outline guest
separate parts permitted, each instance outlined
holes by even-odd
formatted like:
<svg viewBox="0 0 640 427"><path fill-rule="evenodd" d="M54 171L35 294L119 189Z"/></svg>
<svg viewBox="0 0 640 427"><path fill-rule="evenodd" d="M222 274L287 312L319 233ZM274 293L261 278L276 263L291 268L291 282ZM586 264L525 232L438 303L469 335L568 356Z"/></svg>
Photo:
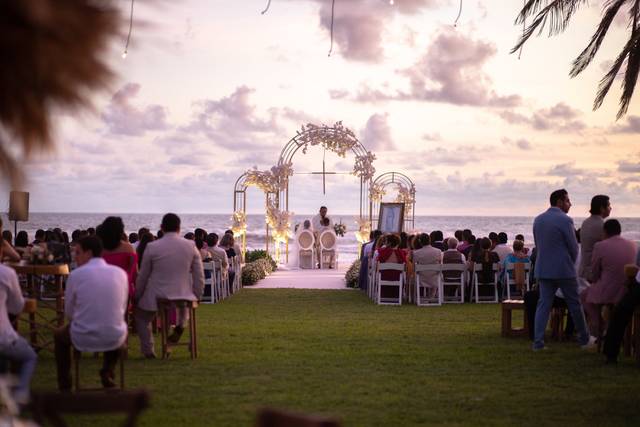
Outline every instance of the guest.
<svg viewBox="0 0 640 427"><path fill-rule="evenodd" d="M97 236L101 239L103 247L102 256L107 263L121 268L126 273L128 282L128 296L132 302L135 294L135 286L138 270L138 258L136 252L131 244L127 241L122 239L124 232L124 225L121 217L109 216L103 222L97 229Z"/></svg>
<svg viewBox="0 0 640 427"><path fill-rule="evenodd" d="M138 268L140 268L142 262L143 256L148 244L155 240L154 236L150 232L142 234L140 241L137 244L136 252L138 261Z"/></svg>
<svg viewBox="0 0 640 427"><path fill-rule="evenodd" d="M37 362L37 355L27 341L16 333L10 322L9 315L17 316L22 312L24 301L16 272L11 268L0 264L0 356L20 365L19 376L19 382L12 391L13 399L20 405L25 405L29 402L30 390L30 384ZM0 247L0 259L4 248Z"/></svg>
<svg viewBox="0 0 640 427"><path fill-rule="evenodd" d="M139 237L138 233L134 232L133 232L128 235L128 242L132 245L133 245L139 241Z"/></svg>
<svg viewBox="0 0 640 427"><path fill-rule="evenodd" d="M605 195L596 195L591 200L591 205L590 210L591 216L585 219L582 224L580 229L581 251L581 260L578 272L579 277L586 279L589 283L594 281L591 269L592 261L592 254L594 246L597 242L601 241L603 237L603 228L604 220L611 214L611 206L609 197Z"/></svg>
<svg viewBox="0 0 640 427"><path fill-rule="evenodd" d="M436 248L430 245L430 238L428 234L422 233L416 237L416 245L419 248L412 252L412 257L416 265L442 264L443 252ZM418 272L420 280L422 286L427 286L429 290L428 298L432 298L437 294L438 288L438 282L439 272L433 271Z"/></svg>
<svg viewBox="0 0 640 427"><path fill-rule="evenodd" d="M380 263L387 263L406 264L406 256L404 251L399 248L400 240L398 236L394 234L390 234L386 236L386 244L377 251L378 253L377 258ZM401 272L394 270L379 270L381 280L388 281L396 281L400 279ZM383 297L398 297L398 295L387 294L388 289L381 293Z"/></svg>
<svg viewBox="0 0 640 427"><path fill-rule="evenodd" d="M68 276L65 293L65 313L69 321L67 325L57 330L54 335L55 353L57 368L58 387L62 391L70 391L72 382L70 370L71 364L71 346L82 352L104 352L103 366L99 373L103 387L108 388L115 387L114 370L119 354L118 350L127 338L127 325L125 321L125 313L127 305L127 276L121 268L109 265L101 258L102 246L99 238L92 236L82 239L76 247L75 257L78 267Z"/></svg>
<svg viewBox="0 0 640 427"><path fill-rule="evenodd" d="M194 231L194 239L200 239L204 243L206 244L205 240L207 235L205 230L201 228L196 228Z"/></svg>
<svg viewBox="0 0 640 427"><path fill-rule="evenodd" d="M195 241L195 234L193 232L189 232L184 235L184 238L188 240Z"/></svg>
<svg viewBox="0 0 640 427"><path fill-rule="evenodd" d="M468 259L468 252L466 255L465 252L467 248L471 247L473 243L469 242L473 236L471 230L465 228L462 232L462 238L457 248L458 251L464 254Z"/></svg>
<svg viewBox="0 0 640 427"><path fill-rule="evenodd" d="M231 230L226 230L225 233L231 235L234 239L234 244L233 248L234 248L236 254L239 258L240 263L244 263L244 256L242 250L242 249L235 238L233 231ZM304 228L306 229L310 229L311 224L309 220L305 220L303 224Z"/></svg>
<svg viewBox="0 0 640 427"><path fill-rule="evenodd" d="M499 257L497 253L492 250L492 242L489 238L485 237L477 241L471 256L471 263L469 264L469 268L473 273L477 275L476 280L481 284L492 284L495 280L494 265L499 263ZM479 264L483 267L480 271L474 272L475 264ZM499 298L502 294L502 288L499 282L498 287L498 292Z"/></svg>
<svg viewBox="0 0 640 427"><path fill-rule="evenodd" d="M210 233L207 238L208 249L211 255L213 261L218 261L221 265L223 273L226 274L229 265L228 261L228 257L224 249L223 249L218 246L218 242L219 236L215 233Z"/></svg>
<svg viewBox="0 0 640 427"><path fill-rule="evenodd" d="M410 251L408 243L408 237L407 233L403 231L403 232L400 233L400 241L399 248L405 251L406 256L407 255L411 252Z"/></svg>
<svg viewBox="0 0 640 427"><path fill-rule="evenodd" d="M494 232L490 232L488 236L492 244L491 248L492 252L498 244L498 234Z"/></svg>
<svg viewBox="0 0 640 427"><path fill-rule="evenodd" d="M463 230L462 230L459 229L454 232L454 237L459 241L457 242L462 242L464 237Z"/></svg>
<svg viewBox="0 0 640 427"><path fill-rule="evenodd" d="M608 364L616 364L618 356L624 335L628 325L632 318L635 310L640 304L640 269L634 278L630 280L629 288L623 297L616 306L607 329L603 351L606 356L606 360Z"/></svg>
<svg viewBox="0 0 640 427"><path fill-rule="evenodd" d="M437 230L430 232L430 236L431 246L435 247L439 249L443 252L447 249L444 244L443 242L444 238L442 231L438 230Z"/></svg>
<svg viewBox="0 0 640 427"><path fill-rule="evenodd" d="M234 247L235 242L232 234L224 234L220 240L219 247L225 251L227 258L231 261L236 255ZM233 294L233 283L235 276L235 271L234 267L231 263L228 268L229 284L229 294Z"/></svg>
<svg viewBox="0 0 640 427"><path fill-rule="evenodd" d="M463 254L458 251L457 247L459 243L455 237L449 237L447 240L448 249L442 253L442 265L451 264L463 264L467 261ZM449 270L450 271L444 270L442 271L443 281L459 281L462 273L461 271Z"/></svg>
<svg viewBox="0 0 640 427"><path fill-rule="evenodd" d="M312 218L312 225L314 232L318 232L324 227L332 227L333 225L331 219L327 215L328 210L326 206L321 206L318 214ZM325 226L324 222L325 219L329 220Z"/></svg>
<svg viewBox="0 0 640 427"><path fill-rule="evenodd" d="M15 246L14 248L18 254L22 257L27 257L30 252L31 246L28 239L28 235L26 231L22 230L17 233L15 241Z"/></svg>
<svg viewBox="0 0 640 427"><path fill-rule="evenodd" d="M514 251L505 257L501 264L501 275L500 280L506 287L508 284L508 279L510 280L514 278L515 271L511 271L507 273L507 268L508 264L530 263L530 259L528 255L524 252L524 242L516 239L513 243L512 247ZM526 291L526 284L523 280L522 285L525 285L522 289L522 295ZM522 276L524 281L524 274L523 276Z"/></svg>
<svg viewBox="0 0 640 427"><path fill-rule="evenodd" d="M515 236L515 240L519 240L523 242L523 244L525 243L525 239L523 235L522 234L518 234ZM525 245L523 248L524 253L527 254L529 253L529 247L528 249Z"/></svg>
<svg viewBox="0 0 640 427"><path fill-rule="evenodd" d="M41 244L45 242L45 231L42 229L37 229L39 230L36 230L34 242L33 240L32 244L33 246Z"/></svg>
<svg viewBox="0 0 640 427"><path fill-rule="evenodd" d="M96 234L96 229L94 227L91 227L87 228L88 237L89 236L95 236Z"/></svg>
<svg viewBox="0 0 640 427"><path fill-rule="evenodd" d="M140 227L137 233L138 240L137 241L132 243L132 245L137 252L138 246L141 242L142 239L145 234L151 234L150 230L146 227Z"/></svg>
<svg viewBox="0 0 640 427"><path fill-rule="evenodd" d="M180 229L180 219L177 215L170 213L163 216L161 228L164 233L163 238L148 244L142 262L136 285L136 299L138 303L135 312L136 329L140 338L141 351L146 358L156 358L153 347L153 337L151 333L151 322L157 312L157 298L163 298L173 300L198 300L202 295L204 284L204 278L203 267L200 255L193 242L179 237ZM184 307L178 310L177 325L169 338L169 342L178 342L183 332L188 313Z"/></svg>
<svg viewBox="0 0 640 427"><path fill-rule="evenodd" d="M206 249L205 246L205 242L201 239L196 239L195 242L196 247L198 250L200 254L201 258L203 262L207 262L211 260L212 259L211 254L207 247ZM206 276L207 272L205 272Z"/></svg>
<svg viewBox="0 0 640 427"><path fill-rule="evenodd" d="M499 257L501 262L510 254L511 254L513 249L508 246L508 235L504 232L500 232L497 237L498 241L493 250L497 253Z"/></svg>
<svg viewBox="0 0 640 427"><path fill-rule="evenodd" d="M161 239L164 235L164 231L162 230L158 230L157 235L156 233L157 239Z"/></svg>
<svg viewBox="0 0 640 427"><path fill-rule="evenodd" d="M0 261L7 259L11 262L19 262L21 258L20 254L13 248L10 242L1 237L2 236L0 233ZM0 218L0 231L1 233L3 224Z"/></svg>
<svg viewBox="0 0 640 427"><path fill-rule="evenodd" d="M567 214L571 206L570 200L566 190L562 189L553 192L550 196L550 208L535 218L533 226L534 241L538 250L537 261L535 267L535 275L538 281L540 296L536 310L535 323L534 351L545 348L544 337L549 315L557 288L561 289L579 335L579 344L585 349L592 348L595 344L595 338L590 336L586 326L581 304L578 295L578 284L576 278L576 270L574 265L578 252L578 246L572 219Z"/></svg>
<svg viewBox="0 0 640 427"><path fill-rule="evenodd" d="M14 244L12 232L8 230L3 230L2 233L2 239L6 241L13 247Z"/></svg>
<svg viewBox="0 0 640 427"><path fill-rule="evenodd" d="M359 288L362 290L367 290L368 288L369 268L374 245L378 237L382 235L381 230L375 230L370 232L369 241L362 245L360 259L361 259L359 275ZM305 224L309 221L305 221Z"/></svg>
<svg viewBox="0 0 640 427"><path fill-rule="evenodd" d="M589 322L590 330L598 334L602 332L602 321L600 313L600 306L606 304L618 304L627 291L626 287L627 279L624 272L624 265L635 263L636 251L636 246L634 242L621 237L621 225L617 219L609 219L604 224L604 240L596 243L593 248L590 272L594 284L586 290L582 300L587 302L584 307Z"/></svg>
<svg viewBox="0 0 640 427"><path fill-rule="evenodd" d="M477 241L476 237L474 235L470 235L468 239L468 245L463 249L462 253L468 261L469 260L471 252L475 245Z"/></svg>

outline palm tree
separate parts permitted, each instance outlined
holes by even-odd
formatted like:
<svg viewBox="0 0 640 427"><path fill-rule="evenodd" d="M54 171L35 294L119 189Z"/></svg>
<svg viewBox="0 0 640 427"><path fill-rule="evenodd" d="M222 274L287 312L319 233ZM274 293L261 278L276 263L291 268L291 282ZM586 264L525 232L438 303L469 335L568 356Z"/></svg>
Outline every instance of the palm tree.
<svg viewBox="0 0 640 427"><path fill-rule="evenodd" d="M577 76L591 63L599 49L612 23L625 4L629 6L629 25L630 33L627 42L609 70L600 81L596 97L593 106L594 110L598 109L602 104L621 68L625 65L624 78L622 85L623 91L619 102L620 106L617 115L617 119L621 118L627 111L634 91L640 70L640 30L639 26L640 0L608 0L605 4L601 20L589 43L573 62L570 74L571 78ZM510 53L517 52L537 29L539 34L544 30L545 25L549 24L548 32L550 36L556 35L564 31L568 26L572 17L578 9L588 3L588 0L528 0L516 19L516 23L524 25L528 17L535 16L531 24L526 26L522 36Z"/></svg>

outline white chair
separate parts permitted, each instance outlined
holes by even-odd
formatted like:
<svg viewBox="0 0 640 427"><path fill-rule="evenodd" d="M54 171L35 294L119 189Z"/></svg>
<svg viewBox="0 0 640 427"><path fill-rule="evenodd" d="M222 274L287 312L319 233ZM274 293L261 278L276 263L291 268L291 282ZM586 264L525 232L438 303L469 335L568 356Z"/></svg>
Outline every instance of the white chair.
<svg viewBox="0 0 640 427"><path fill-rule="evenodd" d="M377 293L376 287L377 283L377 268L378 264L377 260L372 258L369 263L368 280L367 289L368 295L371 300L375 300Z"/></svg>
<svg viewBox="0 0 640 427"><path fill-rule="evenodd" d="M382 305L402 305L403 287L405 279L405 264L389 263L379 263L377 270L377 304ZM393 281L383 280L381 278L382 271L396 271L400 272L398 280ZM398 297L382 297L382 287L391 288L398 288Z"/></svg>
<svg viewBox="0 0 640 427"><path fill-rule="evenodd" d="M323 269L326 261L330 267L333 261L334 265L335 263L334 268L338 269L337 241L337 236L333 230L326 230L321 233L319 238L320 252L320 268Z"/></svg>
<svg viewBox="0 0 640 427"><path fill-rule="evenodd" d="M441 264L441 279L443 299L443 303L464 303L464 293L466 278L466 273L467 267L466 263L457 263L453 264ZM455 288L454 295L449 297L444 291L448 288ZM451 273L456 278L446 277L447 273Z"/></svg>
<svg viewBox="0 0 640 427"><path fill-rule="evenodd" d="M297 241L299 249L298 260L298 268L308 268L313 269L316 257L315 244L315 238L313 234L310 230L305 229L301 231L297 237ZM309 258L309 267L303 267L302 258Z"/></svg>
<svg viewBox="0 0 640 427"><path fill-rule="evenodd" d="M215 266L214 262L203 262L203 269L205 274L204 289L202 298L200 302L211 304L215 303L215 277L216 279L215 270ZM210 273L210 277L206 278L208 271ZM205 296L208 292L209 296Z"/></svg>
<svg viewBox="0 0 640 427"><path fill-rule="evenodd" d="M218 297L215 301L219 301L228 297L229 296L228 289L228 276L223 269L220 261L214 261L215 267L215 274L216 278L215 280L218 293Z"/></svg>
<svg viewBox="0 0 640 427"><path fill-rule="evenodd" d="M515 278L515 263L507 263L504 274L504 282L505 288L503 291L503 299L506 292L506 299L524 299L524 292L529 291L529 276L530 272L531 264L527 262L519 263L524 265L524 283L520 284L524 286L518 290L518 284ZM511 287L512 286L516 287L517 292L515 296L516 297L512 296Z"/></svg>
<svg viewBox="0 0 640 427"><path fill-rule="evenodd" d="M441 264L415 264L416 282L416 305L421 306L440 306L443 302L443 285L441 273ZM420 272L430 272L435 273L435 278L437 282L437 299L429 298L428 293L431 287L422 284L420 276ZM426 296L422 296L422 290L425 291Z"/></svg>
<svg viewBox="0 0 640 427"><path fill-rule="evenodd" d="M498 264L492 264L492 272L493 280L489 282L481 282L478 277L482 273L483 269L483 265L480 263L474 263L472 280L473 284L475 300L476 303L499 303L498 290ZM491 287L493 290L493 297L481 297L479 294L479 286L487 287Z"/></svg>

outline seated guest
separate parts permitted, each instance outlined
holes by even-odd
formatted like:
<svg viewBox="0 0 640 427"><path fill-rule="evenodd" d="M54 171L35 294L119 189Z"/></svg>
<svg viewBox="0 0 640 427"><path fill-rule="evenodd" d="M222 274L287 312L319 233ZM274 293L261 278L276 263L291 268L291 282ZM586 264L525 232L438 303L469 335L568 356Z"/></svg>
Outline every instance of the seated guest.
<svg viewBox="0 0 640 427"><path fill-rule="evenodd" d="M235 242L232 234L224 234L219 244L219 247L224 250L226 254L229 261L237 255L234 248ZM233 293L233 283L235 276L235 271L233 265L230 264L228 269L229 281L229 294Z"/></svg>
<svg viewBox="0 0 640 427"><path fill-rule="evenodd" d="M635 243L621 237L621 226L618 220L611 219L604 222L604 239L594 245L592 254L591 269L593 284L585 292L583 299L586 303L584 309L588 319L590 330L595 334L602 333L601 324L600 307L604 304L617 304L622 298L626 292L627 279L624 272L624 265L635 263L636 251Z"/></svg>
<svg viewBox="0 0 640 427"><path fill-rule="evenodd" d="M10 242L6 240L0 234L0 261L4 260L8 260L12 262L19 262L21 258L20 254L14 249ZM3 224L0 218L0 231L2 231L2 226Z"/></svg>
<svg viewBox="0 0 640 427"><path fill-rule="evenodd" d="M506 256L501 262L501 273L500 280L506 283L506 273L508 264L525 263L530 263L530 259L524 251L524 242L520 240L514 240L513 245L513 252ZM513 271L509 271L509 279L513 279L514 273Z"/></svg>
<svg viewBox="0 0 640 427"><path fill-rule="evenodd" d="M35 235L35 239L32 243L33 246L38 245L39 245L45 242L45 231L42 229L37 229Z"/></svg>
<svg viewBox="0 0 640 427"><path fill-rule="evenodd" d="M464 255L457 250L458 244L458 240L454 237L449 237L447 240L448 249L442 254L442 264L463 264L467 261ZM443 270L442 274L445 281L456 281L460 279L462 272L453 270L449 271Z"/></svg>
<svg viewBox="0 0 640 427"><path fill-rule="evenodd" d="M137 233L135 232L133 232L128 235L128 242L132 245L138 242L139 241L139 237Z"/></svg>
<svg viewBox="0 0 640 427"><path fill-rule="evenodd" d="M27 257L30 252L31 246L28 240L28 235L26 231L23 230L18 232L16 236L15 245L14 249L22 256Z"/></svg>
<svg viewBox="0 0 640 427"><path fill-rule="evenodd" d="M128 284L128 294L131 302L135 293L135 283L138 271L138 258L136 252L131 244L122 238L124 234L124 224L120 217L111 216L106 218L103 222L97 229L97 235L101 240L103 247L102 256L107 263L121 268L127 274Z"/></svg>
<svg viewBox="0 0 640 427"><path fill-rule="evenodd" d="M7 241L13 248L14 243L13 240L13 236L10 230L3 230L2 232L2 236L3 240Z"/></svg>
<svg viewBox="0 0 640 427"><path fill-rule="evenodd" d="M138 268L140 268L144 253L148 244L154 241L155 237L149 232L141 235L141 238L137 245L136 250L137 257L138 261Z"/></svg>
<svg viewBox="0 0 640 427"><path fill-rule="evenodd" d="M146 227L140 227L138 231L137 236L138 240L135 242L131 242L131 243L133 247L137 251L138 246L140 243L142 239L145 234L151 234L149 229Z"/></svg>
<svg viewBox="0 0 640 427"><path fill-rule="evenodd" d="M417 265L438 264L442 264L442 259L443 253L438 249L430 245L430 236L422 232L416 239L416 245L418 248L411 253L415 264ZM429 289L429 293L428 297L431 298L437 293L439 272L433 271L418 272L420 280L422 286L427 286Z"/></svg>
<svg viewBox="0 0 640 427"><path fill-rule="evenodd" d="M492 246L491 244L491 249L493 252L494 248L498 245L498 234L495 232L490 232L488 236L488 238L490 239Z"/></svg>
<svg viewBox="0 0 640 427"><path fill-rule="evenodd" d="M224 249L223 249L218 246L218 242L219 236L215 233L210 233L207 238L208 251L210 252L212 260L219 262L225 275L229 265L228 261L228 257Z"/></svg>
<svg viewBox="0 0 640 427"><path fill-rule="evenodd" d="M460 242L457 248L458 251L464 254L467 249L467 248L471 247L473 243L470 242L471 239L473 235L470 229L466 229L462 231L462 239L458 239L460 240Z"/></svg>
<svg viewBox="0 0 640 427"><path fill-rule="evenodd" d="M135 319L136 327L140 340L141 351L146 358L155 358L151 328L151 322L155 316L157 309L157 299L182 300L197 301L202 295L204 284L204 277L202 261L194 242L180 237L180 219L177 215L170 213L163 216L161 228L164 233L163 238L148 244L142 262L136 285L136 296L137 306L135 310ZM174 331L168 338L169 342L178 342L188 319L188 312L185 306L177 310L177 321Z"/></svg>
<svg viewBox="0 0 640 427"><path fill-rule="evenodd" d="M519 240L523 242L523 244L525 243L525 239L523 235L522 234L518 234L515 236L515 240ZM523 248L523 252L526 254L530 253L529 252L529 247L528 249L525 245Z"/></svg>
<svg viewBox="0 0 640 427"><path fill-rule="evenodd" d="M102 245L98 237L84 237L76 247L75 259L78 267L68 276L65 293L65 313L70 323L57 330L54 336L58 384L59 390L66 391L71 390L71 346L82 352L104 352L103 368L99 371L102 384L105 388L114 387L114 370L119 354L118 350L126 340L127 332L127 325L125 321L125 314L128 298L128 289L127 276L121 268L107 264L102 257Z"/></svg>
<svg viewBox="0 0 640 427"><path fill-rule="evenodd" d="M492 283L494 280L493 265L500 262L498 254L491 250L492 243L490 239L485 237L481 239L480 244L481 249L480 253L475 256L473 260L474 264L482 264L482 270L478 274L478 281L481 283Z"/></svg>
<svg viewBox="0 0 640 427"><path fill-rule="evenodd" d="M37 363L37 355L26 340L17 334L10 322L9 315L18 316L23 309L24 301L17 275L13 269L0 264L0 356L20 365L19 376L19 382L12 391L14 401L22 406L29 402L30 388L30 382Z"/></svg>
<svg viewBox="0 0 640 427"><path fill-rule="evenodd" d="M499 258L501 262L510 254L512 253L512 249L507 245L508 237L506 233L500 232L498 235L498 243L494 247L493 251L497 253Z"/></svg>
<svg viewBox="0 0 640 427"><path fill-rule="evenodd" d="M193 232L189 232L184 235L184 238L188 240L195 241L195 234Z"/></svg>
<svg viewBox="0 0 640 427"><path fill-rule="evenodd" d="M234 245L233 247L236 254L236 256L238 256L241 263L244 263L244 259L242 251L242 249L238 243L238 240L235 239L233 231L231 230L226 230L225 233L231 235L234 239ZM303 224L304 227L305 225L305 229L310 229L311 225L311 223L309 220L305 220Z"/></svg>
<svg viewBox="0 0 640 427"><path fill-rule="evenodd" d="M462 230L459 229L454 232L454 236L459 243L462 242L464 237L463 230Z"/></svg>
<svg viewBox="0 0 640 427"><path fill-rule="evenodd" d="M386 235L386 244L378 249L378 253L377 258L380 263L389 263L406 264L406 255L403 250L399 249L400 239L397 235L393 234ZM398 280L401 272L393 270L380 270L381 278L382 280L393 281Z"/></svg>
<svg viewBox="0 0 640 427"><path fill-rule="evenodd" d="M439 249L443 252L448 249L446 248L443 242L444 238L443 232L439 230L435 230L430 233L430 236L431 246L435 247Z"/></svg>
<svg viewBox="0 0 640 427"><path fill-rule="evenodd" d="M640 272L639 270L634 279L630 280L630 285L623 297L618 303L615 308L608 326L603 349L608 364L616 364L618 356L624 335L628 325L632 318L635 310L640 304Z"/></svg>
<svg viewBox="0 0 640 427"><path fill-rule="evenodd" d="M200 254L201 258L203 262L207 262L211 260L211 254L208 249L209 248L205 248L205 243L202 239L196 238L195 241L196 247L198 250ZM206 271L205 274L207 273Z"/></svg>
<svg viewBox="0 0 640 427"><path fill-rule="evenodd" d="M359 286L361 290L366 290L368 287L368 281L369 267L371 260L371 254L373 251L375 242L380 235L382 234L380 230L375 230L370 232L369 238L370 240L362 245L361 252L361 259L359 275ZM306 220L305 222L305 226L310 221Z"/></svg>

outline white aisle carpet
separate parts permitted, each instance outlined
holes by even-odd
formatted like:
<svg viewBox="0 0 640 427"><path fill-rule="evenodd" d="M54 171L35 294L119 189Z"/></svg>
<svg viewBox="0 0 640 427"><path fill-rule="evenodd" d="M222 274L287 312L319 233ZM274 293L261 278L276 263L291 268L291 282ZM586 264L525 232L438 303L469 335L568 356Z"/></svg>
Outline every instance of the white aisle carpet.
<svg viewBox="0 0 640 427"><path fill-rule="evenodd" d="M286 270L286 267L281 267L273 273L253 286L244 288L248 289L288 288L301 289L348 289L345 284L345 278L346 269L325 269L321 270L317 269L312 270L308 269L298 269Z"/></svg>

